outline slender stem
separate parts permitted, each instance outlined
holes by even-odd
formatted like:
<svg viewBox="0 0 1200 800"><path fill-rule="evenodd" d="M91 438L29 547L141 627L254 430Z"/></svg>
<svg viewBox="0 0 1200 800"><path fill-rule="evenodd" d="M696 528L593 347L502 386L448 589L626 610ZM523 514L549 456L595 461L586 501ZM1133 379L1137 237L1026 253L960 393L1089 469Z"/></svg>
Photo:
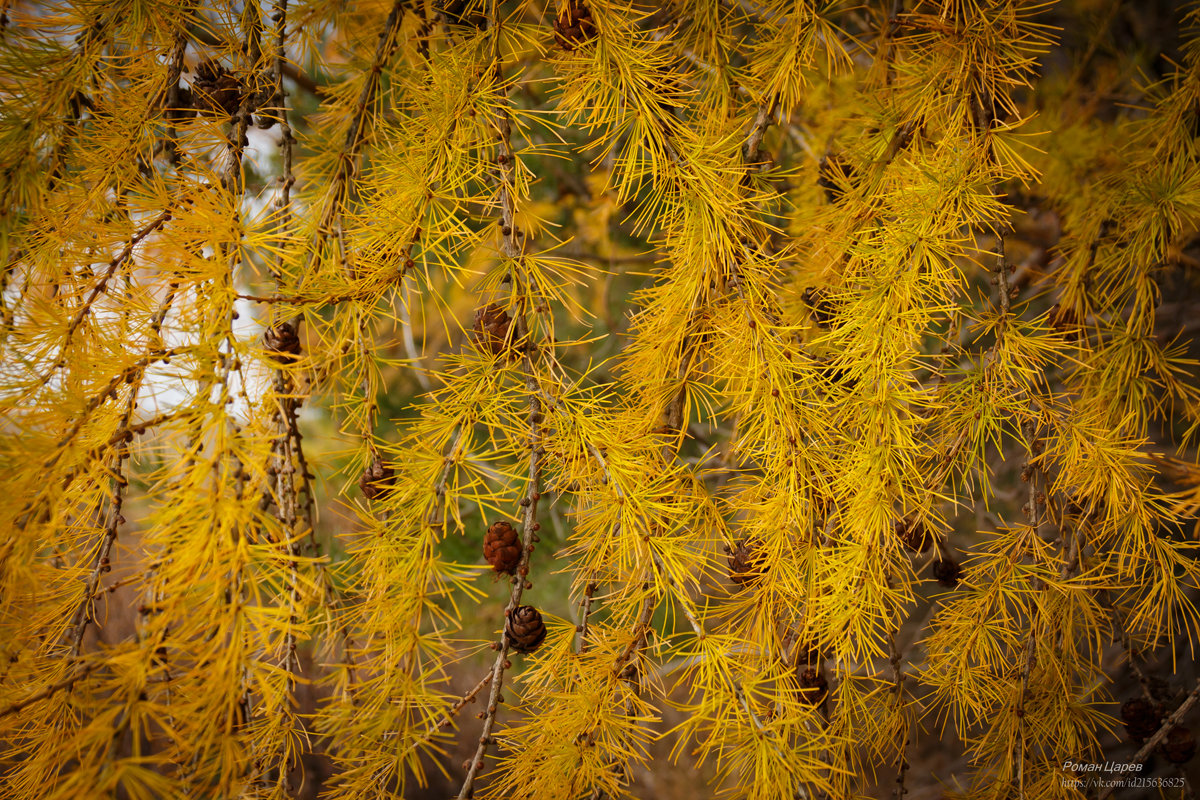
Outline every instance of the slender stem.
<svg viewBox="0 0 1200 800"><path fill-rule="evenodd" d="M513 581L509 599L504 610L505 621L519 605L527 584L528 566L538 525L536 518L540 489L543 450L540 445L541 433L541 405L538 398L536 382L531 373L526 382L530 391L529 410L530 451L527 489L525 497L523 520L522 552ZM491 686L485 713L483 729L475 753L467 768L467 774L458 795L459 800L472 797L474 781L482 768L496 719L505 670L509 664L508 658L509 644L507 636L502 632L497 647L498 651L489 678ZM528 353L525 357L527 369L532 369Z"/></svg>
<svg viewBox="0 0 1200 800"><path fill-rule="evenodd" d="M134 233L119 253L111 259L107 267L69 323L64 334L60 349L62 354L52 367L60 368L66 364L65 352L69 346L74 334L92 309L99 295L105 292L108 283L119 268L130 258L138 244L172 218L172 205L168 206L148 223ZM53 373L52 369L29 391L33 391L46 383Z"/></svg>
<svg viewBox="0 0 1200 800"><path fill-rule="evenodd" d="M320 220L316 250L319 250L323 240L334 232L343 210L342 206L348 194L349 182L357 167L358 156L366 137L368 109L373 107L383 67L387 64L400 41L397 35L404 15L405 0L396 0L384 24L370 68L365 73L366 77L352 116L338 161L338 166L329 184L327 196Z"/></svg>
<svg viewBox="0 0 1200 800"><path fill-rule="evenodd" d="M16 701L0 711L0 718L12 715L42 700L50 697L58 692L71 687L79 680L105 665L102 661L95 661L90 663L80 664L71 675L53 684L47 686L20 701Z"/></svg>
<svg viewBox="0 0 1200 800"><path fill-rule="evenodd" d="M902 669L902 654L896 643L894 634L889 634L888 638L890 653L889 661L893 674L893 690L897 706L901 706L904 701L904 683L906 678ZM901 800L907 792L906 783L906 776L910 765L907 759L907 749L910 732L906 725L904 740L900 747L893 797L896 800Z"/></svg>
<svg viewBox="0 0 1200 800"><path fill-rule="evenodd" d="M585 588L581 611L581 621L578 627L579 639L577 652L582 655L587 652L588 646L588 638L591 608L593 600L594 593L597 587L594 582L589 582Z"/></svg>
<svg viewBox="0 0 1200 800"><path fill-rule="evenodd" d="M69 657L73 659L79 656L83 638L92 618L91 613L96 589L102 574L110 570L110 559L112 546L116 539L119 526L124 520L121 511L124 499L124 490L127 482L123 475L122 462L129 452L123 448L114 459L114 463L111 469L110 491L111 495L102 537L93 564L92 570L85 582L84 596L78 604L72 620Z"/></svg>
<svg viewBox="0 0 1200 800"><path fill-rule="evenodd" d="M483 688L493 680L493 672L490 670L467 692L444 713L442 719L429 728L418 744L428 741L441 729L449 726L464 706L474 701Z"/></svg>

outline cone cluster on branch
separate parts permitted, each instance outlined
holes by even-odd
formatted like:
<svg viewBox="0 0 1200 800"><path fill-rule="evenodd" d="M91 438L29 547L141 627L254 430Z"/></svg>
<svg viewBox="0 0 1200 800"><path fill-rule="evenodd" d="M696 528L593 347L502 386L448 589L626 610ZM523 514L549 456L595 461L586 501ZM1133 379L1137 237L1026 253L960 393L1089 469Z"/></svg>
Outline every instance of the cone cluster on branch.
<svg viewBox="0 0 1200 800"><path fill-rule="evenodd" d="M221 64L211 59L203 62L197 67L190 93L193 106L201 113L222 114L230 118L238 112L246 89L238 78Z"/></svg>
<svg viewBox="0 0 1200 800"><path fill-rule="evenodd" d="M210 115L229 119L238 113L244 100L247 101L247 112L254 112L254 124L261 129L270 129L284 117L285 98L272 87L259 92L255 91L236 75L215 60L209 59L200 63L190 86L178 85L170 108L166 109L166 117L173 123L178 124L198 115Z"/></svg>
<svg viewBox="0 0 1200 800"><path fill-rule="evenodd" d="M1139 743L1149 740L1159 731L1163 724L1164 712L1162 705L1140 697L1136 697L1123 702L1120 711L1120 716L1131 739ZM1189 728L1177 725L1170 728L1160 743L1159 747L1164 757L1172 763L1179 765L1191 760L1195 753L1196 745L1194 734Z"/></svg>

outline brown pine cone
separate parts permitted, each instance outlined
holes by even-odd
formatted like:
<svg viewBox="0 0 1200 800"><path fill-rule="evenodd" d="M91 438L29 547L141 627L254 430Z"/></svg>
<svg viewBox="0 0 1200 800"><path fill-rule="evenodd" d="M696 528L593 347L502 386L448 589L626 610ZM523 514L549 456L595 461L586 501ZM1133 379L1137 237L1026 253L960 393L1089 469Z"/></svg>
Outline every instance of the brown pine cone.
<svg viewBox="0 0 1200 800"><path fill-rule="evenodd" d="M826 678L816 669L812 667L807 667L797 673L800 687L800 697L803 702L814 706L820 704L828 691L828 683Z"/></svg>
<svg viewBox="0 0 1200 800"><path fill-rule="evenodd" d="M300 342L295 328L287 322L277 324L264 331L263 338L264 347L272 359L281 364L289 364L297 360L300 352Z"/></svg>
<svg viewBox="0 0 1200 800"><path fill-rule="evenodd" d="M504 633L510 648L521 653L530 653L536 650L542 643L546 635L546 629L540 613L535 607L524 605L516 608L508 615Z"/></svg>
<svg viewBox="0 0 1200 800"><path fill-rule="evenodd" d="M581 0L570 0L566 6L557 16L554 25L555 39L557 46L566 51L571 52L594 38L597 32L590 8Z"/></svg>
<svg viewBox="0 0 1200 800"><path fill-rule="evenodd" d="M522 548L520 535L508 521L499 521L490 525L486 532L483 544L484 557L497 573L510 575L514 573L521 559Z"/></svg>
<svg viewBox="0 0 1200 800"><path fill-rule="evenodd" d="M1186 763L1194 756L1196 749L1196 742L1192 731L1188 728L1180 726L1174 726L1168 732L1161 745L1163 753L1168 760L1175 764L1180 765Z"/></svg>
<svg viewBox="0 0 1200 800"><path fill-rule="evenodd" d="M734 583L740 586L751 582L758 578L765 569L764 559L754 542L741 541L737 543L732 550L726 547L730 578Z"/></svg>
<svg viewBox="0 0 1200 800"><path fill-rule="evenodd" d="M196 70L196 76L190 88L196 108L201 111L215 114L222 113L228 117L234 116L242 104L243 86L236 76L216 61L209 59L201 63Z"/></svg>
<svg viewBox="0 0 1200 800"><path fill-rule="evenodd" d="M1130 737L1140 742L1150 738L1162 724L1161 714L1154 704L1144 698L1133 698L1122 704L1120 713Z"/></svg>
<svg viewBox="0 0 1200 800"><path fill-rule="evenodd" d="M366 498L373 501L385 493L391 484L394 477L394 470L382 462L379 458L375 458L367 467L360 477L359 484L360 489Z"/></svg>
<svg viewBox="0 0 1200 800"><path fill-rule="evenodd" d="M952 589L957 587L962 571L960 565L956 562L950 559L939 559L933 563L933 573L938 582L944 586Z"/></svg>
<svg viewBox="0 0 1200 800"><path fill-rule="evenodd" d="M933 534L923 522L912 517L895 521L895 534L909 550L915 553L924 553L932 546L934 539Z"/></svg>
<svg viewBox="0 0 1200 800"><path fill-rule="evenodd" d="M499 355L511 349L510 333L512 326L512 321L506 311L494 302L475 310L472 338L479 349L494 355Z"/></svg>

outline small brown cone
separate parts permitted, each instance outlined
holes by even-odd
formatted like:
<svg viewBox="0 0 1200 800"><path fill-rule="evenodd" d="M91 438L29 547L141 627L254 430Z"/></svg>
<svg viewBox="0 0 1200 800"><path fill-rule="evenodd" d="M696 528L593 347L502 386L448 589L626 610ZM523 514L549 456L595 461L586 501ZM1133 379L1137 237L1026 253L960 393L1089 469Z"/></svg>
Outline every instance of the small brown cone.
<svg viewBox="0 0 1200 800"><path fill-rule="evenodd" d="M826 678L816 669L812 667L806 667L798 672L798 679L800 687L800 695L802 702L815 706L821 703L828 690L828 683Z"/></svg>
<svg viewBox="0 0 1200 800"><path fill-rule="evenodd" d="M933 563L933 575L941 585L952 589L957 587L962 573L961 566L956 562L950 559L939 559Z"/></svg>
<svg viewBox="0 0 1200 800"><path fill-rule="evenodd" d="M1161 745L1163 753L1168 760L1175 764L1180 765L1185 763L1192 759L1196 750L1196 742L1192 731L1188 728L1180 726L1174 726L1168 732Z"/></svg>
<svg viewBox="0 0 1200 800"><path fill-rule="evenodd" d="M298 335L294 327L288 322L277 324L267 329L263 335L263 341L264 347L271 359L280 364L290 364L298 359L301 347Z"/></svg>
<svg viewBox="0 0 1200 800"><path fill-rule="evenodd" d="M761 575L765 568L764 560L755 543L742 541L737 543L727 556L730 578L735 584L742 586L755 580Z"/></svg>
<svg viewBox="0 0 1200 800"><path fill-rule="evenodd" d="M499 355L512 348L512 342L510 336L512 321L505 310L494 302L475 310L472 338L479 349L492 355Z"/></svg>
<svg viewBox="0 0 1200 800"><path fill-rule="evenodd" d="M514 527L508 521L498 521L489 526L485 535L483 545L484 557L498 574L513 574L521 559L522 546L520 536Z"/></svg>
<svg viewBox="0 0 1200 800"><path fill-rule="evenodd" d="M934 540L933 534L923 522L912 517L902 520L895 521L895 533L907 549L918 554L926 552L932 545Z"/></svg>
<svg viewBox="0 0 1200 800"><path fill-rule="evenodd" d="M581 0L570 0L555 19L554 28L556 45L566 51L571 52L595 38L597 32L590 8Z"/></svg>
<svg viewBox="0 0 1200 800"><path fill-rule="evenodd" d="M1154 704L1144 698L1133 698L1124 702L1119 710L1129 736L1139 742L1149 738L1157 731L1161 724L1161 714Z"/></svg>
<svg viewBox="0 0 1200 800"><path fill-rule="evenodd" d="M542 643L546 635L546 629L540 613L536 608L526 605L515 608L508 616L505 627L505 638L511 648L519 653L530 653L536 650Z"/></svg>
<svg viewBox="0 0 1200 800"><path fill-rule="evenodd" d="M359 481L360 490L367 499L372 501L383 495L391 484L394 477L394 470L377 458L365 469Z"/></svg>
<svg viewBox="0 0 1200 800"><path fill-rule="evenodd" d="M203 113L220 114L231 117L238 112L241 104L243 89L240 81L222 65L213 60L206 60L197 67L196 77L191 86L191 91L195 107Z"/></svg>

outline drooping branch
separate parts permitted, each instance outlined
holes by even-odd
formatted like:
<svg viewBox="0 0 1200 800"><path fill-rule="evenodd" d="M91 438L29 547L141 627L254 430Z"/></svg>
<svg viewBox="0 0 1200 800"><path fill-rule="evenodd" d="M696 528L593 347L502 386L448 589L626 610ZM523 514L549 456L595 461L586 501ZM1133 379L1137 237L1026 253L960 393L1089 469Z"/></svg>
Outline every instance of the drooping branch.
<svg viewBox="0 0 1200 800"><path fill-rule="evenodd" d="M396 0L385 21L370 65L364 74L364 83L354 107L350 122L334 173L329 182L323 207L319 219L316 248L319 252L324 240L340 228L339 221L349 189L349 185L357 170L358 161L368 128L367 120L375 102L381 74L400 42L398 34L405 12L405 0Z"/></svg>
<svg viewBox="0 0 1200 800"><path fill-rule="evenodd" d="M543 413L535 364L538 347L531 339L523 303L517 307L514 341L521 346L521 364L528 401L527 425L529 450L526 493L521 502L522 510L521 554L513 579L509 599L504 609L505 629L494 646L498 651L491 670L489 698L484 711L484 724L474 756L466 766L466 774L457 796L461 800L472 796L475 779L483 767L498 709L505 671L510 664L508 657L510 642L507 633L507 621L519 606L528 582L529 564L540 525L536 519L540 499L544 451L542 444ZM500 108L496 125L499 133L497 162L498 174L499 215L502 239L502 254L509 264L512 292L517 297L523 283L530 281L530 277L521 273L520 268L526 242L525 235L516 226L516 160L510 140L511 127L508 108ZM501 23L494 3L492 10L491 26L498 43ZM499 60L495 67L499 74Z"/></svg>
<svg viewBox="0 0 1200 800"><path fill-rule="evenodd" d="M68 654L71 659L78 658L84 636L90 622L95 593L101 577L111 569L110 562L112 547L117 537L120 526L125 520L121 512L128 482L124 475L123 463L129 454L128 448L123 446L118 449L108 470L111 476L109 490L110 496L101 538L96 552L91 571L85 581L84 595L77 606L71 623ZM133 399L138 393L131 390L124 423L132 412Z"/></svg>
<svg viewBox="0 0 1200 800"><path fill-rule="evenodd" d="M61 691L69 689L78 681L106 665L105 662L97 660L79 664L70 675L52 684L46 686L40 690L21 700L11 704L0 711L0 718L6 717L18 713L24 709L56 694Z"/></svg>

